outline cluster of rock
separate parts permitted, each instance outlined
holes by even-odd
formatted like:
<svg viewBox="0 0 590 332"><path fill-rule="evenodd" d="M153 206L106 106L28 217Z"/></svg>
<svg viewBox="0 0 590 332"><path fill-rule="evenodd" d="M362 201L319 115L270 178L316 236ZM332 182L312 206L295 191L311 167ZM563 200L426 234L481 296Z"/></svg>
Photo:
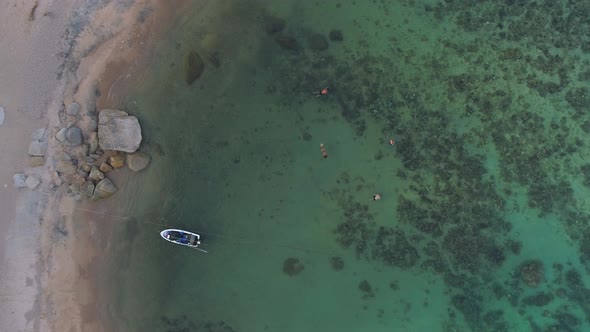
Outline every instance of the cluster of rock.
<svg viewBox="0 0 590 332"><path fill-rule="evenodd" d="M49 131L45 128L39 129L34 133L28 150L29 158L29 166L33 169L47 165L50 171L47 181L50 188L65 187L65 194L78 200L85 196L94 200L106 198L114 194L118 189L106 175L127 165L132 171L138 172L147 167L150 161L150 156L138 151L142 138L140 125L137 118L119 110L105 109L99 112L97 122L95 115L88 111L81 115L81 106L73 101L60 115L62 125ZM14 174L14 186L18 188L27 187L34 190L43 182L38 176L20 174ZM47 156L48 147L55 152Z"/></svg>

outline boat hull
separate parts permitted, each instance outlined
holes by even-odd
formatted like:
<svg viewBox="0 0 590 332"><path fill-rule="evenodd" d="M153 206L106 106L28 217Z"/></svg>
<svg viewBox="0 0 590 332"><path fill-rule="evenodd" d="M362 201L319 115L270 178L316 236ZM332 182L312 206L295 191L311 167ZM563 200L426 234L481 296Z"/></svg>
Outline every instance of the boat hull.
<svg viewBox="0 0 590 332"><path fill-rule="evenodd" d="M195 233L183 230L177 229L167 229L160 232L161 237L166 240L175 244L186 246L193 248L197 248L201 244L200 239L201 239L200 235Z"/></svg>

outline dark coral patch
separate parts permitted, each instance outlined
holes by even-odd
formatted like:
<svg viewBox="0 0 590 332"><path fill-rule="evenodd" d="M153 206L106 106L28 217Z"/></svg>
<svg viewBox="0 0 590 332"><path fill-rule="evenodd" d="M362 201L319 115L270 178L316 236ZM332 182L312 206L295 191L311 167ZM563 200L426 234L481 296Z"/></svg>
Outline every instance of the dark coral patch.
<svg viewBox="0 0 590 332"><path fill-rule="evenodd" d="M289 257L284 261L283 266L283 272L288 275L290 276L294 276L299 274L300 273L304 270L304 265L302 264L298 258Z"/></svg>

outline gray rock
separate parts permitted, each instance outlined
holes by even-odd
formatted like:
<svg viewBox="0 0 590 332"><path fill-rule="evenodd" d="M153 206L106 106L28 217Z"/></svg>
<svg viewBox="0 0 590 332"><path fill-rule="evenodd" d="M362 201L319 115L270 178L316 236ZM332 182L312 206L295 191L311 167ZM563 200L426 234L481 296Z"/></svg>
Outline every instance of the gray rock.
<svg viewBox="0 0 590 332"><path fill-rule="evenodd" d="M95 186L93 182L89 181L86 181L83 186L83 190L85 194L88 198L92 198L93 194L95 190Z"/></svg>
<svg viewBox="0 0 590 332"><path fill-rule="evenodd" d="M88 141L89 147L89 152L90 154L94 154L98 148L98 137L96 132L92 132L89 137Z"/></svg>
<svg viewBox="0 0 590 332"><path fill-rule="evenodd" d="M62 182L61 178L60 178L58 173L54 171L52 174L52 179L55 186L57 187L61 186Z"/></svg>
<svg viewBox="0 0 590 332"><path fill-rule="evenodd" d="M56 153L55 154L56 159L65 161L69 162L73 159L72 158L67 152L63 151L60 151Z"/></svg>
<svg viewBox="0 0 590 332"><path fill-rule="evenodd" d="M33 176L28 176L25 181L26 185L29 189L34 190L38 187L41 182L39 179Z"/></svg>
<svg viewBox="0 0 590 332"><path fill-rule="evenodd" d="M70 184L69 188L71 192L75 195L80 193L80 186L77 184L74 183Z"/></svg>
<svg viewBox="0 0 590 332"><path fill-rule="evenodd" d="M105 109L99 112L98 135L99 145L102 150L113 150L131 153L135 152L139 147L142 139L141 130L137 117L130 116L125 112L117 110Z"/></svg>
<svg viewBox="0 0 590 332"><path fill-rule="evenodd" d="M59 172L63 174L70 175L76 174L77 170L75 166L68 162L61 160L57 162L56 169Z"/></svg>
<svg viewBox="0 0 590 332"><path fill-rule="evenodd" d="M116 187L111 181L111 180L107 178L103 178L95 187L95 189L92 196L92 200L103 199L109 197L115 193L118 189Z"/></svg>
<svg viewBox="0 0 590 332"><path fill-rule="evenodd" d="M67 142L72 146L77 146L81 145L83 141L83 137L82 130L79 128L74 126L67 129L66 134Z"/></svg>
<svg viewBox="0 0 590 332"><path fill-rule="evenodd" d="M93 118L89 120L87 126L87 130L92 132L96 132L98 128L98 124L97 121Z"/></svg>
<svg viewBox="0 0 590 332"><path fill-rule="evenodd" d="M22 188L27 186L26 181L27 178L25 174L21 173L18 173L13 175L13 180L14 184L13 184L15 188Z"/></svg>
<svg viewBox="0 0 590 332"><path fill-rule="evenodd" d="M95 153L91 153L90 155L89 153L89 156L95 159L101 158L100 157L101 155Z"/></svg>
<svg viewBox="0 0 590 332"><path fill-rule="evenodd" d="M151 157L147 154L141 152L137 152L132 154L127 154L127 161L128 167L132 170L136 172L140 171L147 167L151 159Z"/></svg>
<svg viewBox="0 0 590 332"><path fill-rule="evenodd" d="M97 181L101 180L105 178L105 175L100 171L98 167L94 166L92 166L90 173L88 177L89 180Z"/></svg>
<svg viewBox="0 0 590 332"><path fill-rule="evenodd" d="M4 122L5 118L5 111L4 107L0 106L0 126L2 126Z"/></svg>
<svg viewBox="0 0 590 332"><path fill-rule="evenodd" d="M85 162L89 163L93 163L95 160L94 158L90 156L86 156L84 159Z"/></svg>
<svg viewBox="0 0 590 332"><path fill-rule="evenodd" d="M47 141L43 141L35 140L30 143L28 151L28 154L32 156L45 156L47 149L48 145Z"/></svg>
<svg viewBox="0 0 590 332"><path fill-rule="evenodd" d="M40 128L38 129L32 133L32 140L44 141L45 140L46 128Z"/></svg>
<svg viewBox="0 0 590 332"><path fill-rule="evenodd" d="M62 128L56 133L55 137L59 142L63 142L66 141L67 137L66 136L67 128Z"/></svg>
<svg viewBox="0 0 590 332"><path fill-rule="evenodd" d="M80 109L80 105L78 103L74 102L68 106L66 110L66 114L71 116L75 116L79 113Z"/></svg>

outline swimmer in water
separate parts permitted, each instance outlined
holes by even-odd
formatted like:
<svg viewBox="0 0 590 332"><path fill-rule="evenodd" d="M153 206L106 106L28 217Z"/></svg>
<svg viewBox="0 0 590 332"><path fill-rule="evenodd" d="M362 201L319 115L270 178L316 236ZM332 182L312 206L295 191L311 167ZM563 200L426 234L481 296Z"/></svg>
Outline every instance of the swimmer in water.
<svg viewBox="0 0 590 332"><path fill-rule="evenodd" d="M318 91L313 92L316 96L317 97L323 96L328 94L329 90L329 88L327 87L324 88Z"/></svg>
<svg viewBox="0 0 590 332"><path fill-rule="evenodd" d="M321 144L320 145L321 150L322 154L323 159L324 158L328 158L328 154L325 147L323 143Z"/></svg>
<svg viewBox="0 0 590 332"><path fill-rule="evenodd" d="M373 193L372 200L376 201L381 199L381 195L377 193L375 193L374 195Z"/></svg>

